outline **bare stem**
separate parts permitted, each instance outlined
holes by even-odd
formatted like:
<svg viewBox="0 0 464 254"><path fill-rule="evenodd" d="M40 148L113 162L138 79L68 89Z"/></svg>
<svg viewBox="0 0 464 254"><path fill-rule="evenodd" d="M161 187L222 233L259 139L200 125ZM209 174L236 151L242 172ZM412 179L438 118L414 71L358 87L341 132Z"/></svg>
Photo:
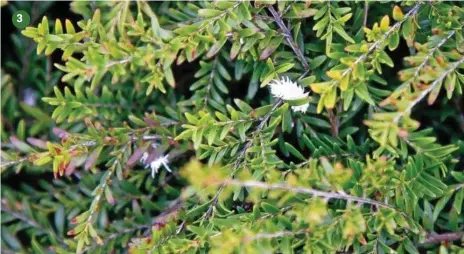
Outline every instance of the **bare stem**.
<svg viewBox="0 0 464 254"><path fill-rule="evenodd" d="M339 123L338 119L334 113L332 108L327 110L328 111L331 128L332 136L333 138L337 138L339 133Z"/></svg>
<svg viewBox="0 0 464 254"><path fill-rule="evenodd" d="M462 240L464 239L464 232L453 232L451 233L445 233L441 234L429 233L423 243L423 245L430 244L436 244L442 242L446 242Z"/></svg>
<svg viewBox="0 0 464 254"><path fill-rule="evenodd" d="M403 212L399 211L394 207L388 204L371 199L354 196L343 194L331 192L322 191L304 187L299 187L289 186L285 184L269 184L264 182L254 181L240 181L238 180L231 179L223 181L223 185L231 185L245 187L260 188L265 189L284 190L299 193L308 194L314 196L318 196L330 199L338 199L373 205L378 207L382 207L395 210L402 213Z"/></svg>
<svg viewBox="0 0 464 254"><path fill-rule="evenodd" d="M131 106L125 106L123 107L122 105L116 104L97 103L81 103L84 105L88 107L103 108L117 109L121 109L126 108L124 109L131 108L133 107Z"/></svg>
<svg viewBox="0 0 464 254"><path fill-rule="evenodd" d="M243 238L243 242L247 243L248 242L255 241L261 239L269 239L282 237L287 236L291 236L295 235L304 234L306 235L309 234L308 230L300 230L295 232L291 231L283 231L268 233L259 233L255 235Z"/></svg>
<svg viewBox="0 0 464 254"><path fill-rule="evenodd" d="M28 160L28 158L26 157L25 157L18 159L19 160L5 162L5 163L1 165L1 168L7 167L19 164L23 162Z"/></svg>
<svg viewBox="0 0 464 254"><path fill-rule="evenodd" d="M113 66L115 65L128 63L132 61L133 58L131 57L127 57L129 58L121 59L123 60L113 61L109 62L105 67L106 70L107 68L107 70Z"/></svg>
<svg viewBox="0 0 464 254"><path fill-rule="evenodd" d="M273 6L269 6L268 8L272 15L276 23L282 31L285 38L287 42L292 49L305 70L309 70L309 66L302 52L299 47L295 42L290 31L286 26L283 21L281 17L274 8Z"/></svg>
<svg viewBox="0 0 464 254"><path fill-rule="evenodd" d="M368 15L369 5L368 1L365 1L364 5L363 22L363 26L366 27L367 23L367 19Z"/></svg>
<svg viewBox="0 0 464 254"><path fill-rule="evenodd" d="M134 140L139 140L141 138L141 139L145 141L160 140L164 138L171 139L169 140L174 140L174 138L170 136L153 135L145 135L141 137L134 136L131 137L131 140L136 141Z"/></svg>

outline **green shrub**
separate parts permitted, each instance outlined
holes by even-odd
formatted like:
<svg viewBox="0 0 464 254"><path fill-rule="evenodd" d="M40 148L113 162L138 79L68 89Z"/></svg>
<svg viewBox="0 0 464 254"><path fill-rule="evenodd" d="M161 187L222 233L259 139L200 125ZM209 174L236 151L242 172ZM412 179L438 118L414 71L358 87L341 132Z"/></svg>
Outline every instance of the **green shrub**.
<svg viewBox="0 0 464 254"><path fill-rule="evenodd" d="M258 1L230 2L87 2L75 1L70 9L83 17L77 23L62 17L53 21L44 16L39 23L22 30L22 43L36 42L38 57L30 54L19 67L2 73L2 181L2 245L7 250L28 253L107 253L114 249L118 253L327 253L343 252L366 253L462 253L464 182L462 166L464 123L462 90L464 86L464 8L462 2L341 2L319 1L293 2ZM19 97L17 83L24 80L19 69L26 62L42 72L44 60L50 68L48 75L27 76L41 84L31 88L43 99L31 107Z"/></svg>

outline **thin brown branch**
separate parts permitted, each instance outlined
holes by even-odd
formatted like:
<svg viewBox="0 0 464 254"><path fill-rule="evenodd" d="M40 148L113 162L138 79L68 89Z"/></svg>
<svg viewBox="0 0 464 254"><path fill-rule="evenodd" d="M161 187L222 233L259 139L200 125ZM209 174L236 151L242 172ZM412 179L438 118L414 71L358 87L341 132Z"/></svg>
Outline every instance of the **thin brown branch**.
<svg viewBox="0 0 464 254"><path fill-rule="evenodd" d="M380 202L372 199L353 196L346 194L330 192L322 191L304 187L299 187L291 186L284 184L269 184L264 182L254 181L242 181L231 179L223 181L223 185L231 185L244 187L257 188L277 190L284 190L296 193L300 193L307 194L318 197L323 197L329 199L337 199L350 201L364 204L368 204L373 205L378 207L382 207L394 210L404 214L396 208L386 203Z"/></svg>
<svg viewBox="0 0 464 254"><path fill-rule="evenodd" d="M333 109L329 109L326 111L328 111L330 123L332 136L334 138L338 138L339 132L339 122L338 117L334 114Z"/></svg>
<svg viewBox="0 0 464 254"><path fill-rule="evenodd" d="M365 1L364 5L363 16L363 26L366 27L367 23L367 19L368 15L369 5L368 1Z"/></svg>
<svg viewBox="0 0 464 254"><path fill-rule="evenodd" d="M298 59L301 63L305 71L309 70L309 66L301 50L297 44L295 42L292 36L291 32L284 23L281 17L274 8L273 6L269 6L268 8L272 15L276 23L282 31L285 38L287 42L294 52Z"/></svg>
<svg viewBox="0 0 464 254"><path fill-rule="evenodd" d="M171 140L174 140L174 138L170 136L154 135L147 134L140 137L138 137L134 135L131 138L132 142L133 141L141 139L145 141L147 141L162 140L164 138Z"/></svg>
<svg viewBox="0 0 464 254"><path fill-rule="evenodd" d="M12 161L8 161L1 165L1 168L5 168L11 166L19 164L28 160L28 158L26 157L22 157L24 158L21 158L17 160Z"/></svg>
<svg viewBox="0 0 464 254"><path fill-rule="evenodd" d="M270 239L282 237L287 236L291 236L303 234L307 235L310 232L307 230L300 230L295 232L291 231L283 231L268 233L259 233L255 235L250 236L242 238L242 242L246 243L254 241L261 239Z"/></svg>
<svg viewBox="0 0 464 254"><path fill-rule="evenodd" d="M457 240L463 241L464 239L464 232L452 232L450 233L437 234L435 233L428 233L425 240L422 244L424 245L429 244L435 244L443 242L459 241Z"/></svg>
<svg viewBox="0 0 464 254"><path fill-rule="evenodd" d="M131 62L133 58L131 57L126 58L121 60L117 60L109 62L105 67L106 71L107 70L113 66L115 65L122 64L130 63Z"/></svg>

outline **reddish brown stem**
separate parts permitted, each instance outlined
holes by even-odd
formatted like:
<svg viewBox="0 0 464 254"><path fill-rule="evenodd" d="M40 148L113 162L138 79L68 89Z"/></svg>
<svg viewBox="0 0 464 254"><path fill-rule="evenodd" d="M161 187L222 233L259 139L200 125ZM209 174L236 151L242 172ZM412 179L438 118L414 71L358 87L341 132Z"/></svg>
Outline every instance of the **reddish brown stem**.
<svg viewBox="0 0 464 254"><path fill-rule="evenodd" d="M330 122L332 135L334 138L338 138L339 132L339 123L338 119L335 114L334 115L333 109L328 109L328 111Z"/></svg>
<svg viewBox="0 0 464 254"><path fill-rule="evenodd" d="M423 244L435 244L443 242L448 242L461 240L461 242L464 238L464 232L453 232L449 233L445 233L441 234L430 233L428 234L426 239Z"/></svg>

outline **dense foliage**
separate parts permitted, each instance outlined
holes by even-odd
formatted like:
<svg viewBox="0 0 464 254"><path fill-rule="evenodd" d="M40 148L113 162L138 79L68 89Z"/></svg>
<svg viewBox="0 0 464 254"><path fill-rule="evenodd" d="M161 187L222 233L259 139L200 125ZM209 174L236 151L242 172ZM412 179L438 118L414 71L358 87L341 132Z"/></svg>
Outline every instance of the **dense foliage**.
<svg viewBox="0 0 464 254"><path fill-rule="evenodd" d="M2 66L2 120L1 131L2 153L2 252L39 253L109 253L112 249L116 253L333 253L463 253L464 139L463 90L464 86L464 3L458 2L420 1L392 2L331 1L266 1L215 2L77 1L70 4L70 9L82 19L78 22L62 15L53 21L47 14L54 4L8 3L1 11L22 9L31 13L32 26L1 39L13 41L14 48Z"/></svg>

